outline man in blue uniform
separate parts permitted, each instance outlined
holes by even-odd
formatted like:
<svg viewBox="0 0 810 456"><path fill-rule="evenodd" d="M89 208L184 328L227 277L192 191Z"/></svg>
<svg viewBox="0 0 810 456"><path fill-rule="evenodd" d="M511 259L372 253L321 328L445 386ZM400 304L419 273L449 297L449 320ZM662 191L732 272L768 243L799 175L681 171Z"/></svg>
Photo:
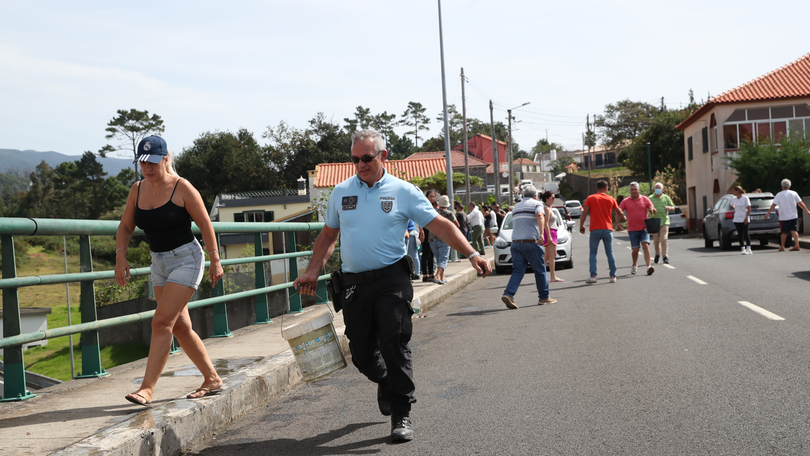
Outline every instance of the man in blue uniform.
<svg viewBox="0 0 810 456"><path fill-rule="evenodd" d="M420 226L425 227L469 259L474 267L485 276L491 273L490 264L461 235L456 226L435 211L425 196L412 185L386 172L384 165L387 154L382 136L374 130L361 130L352 135L351 158L357 174L335 186L328 202L325 226L315 243L311 260L306 272L295 280L294 285L302 294L314 295L317 289L317 280L339 237L341 242L342 284L337 296L343 309L346 330L353 361L358 370L378 385L377 396L381 414L392 416L392 437L395 442L412 441L413 430L410 418L411 404L415 402L411 354L409 343L412 334L411 303L413 298L412 273L402 236L410 219Z"/></svg>

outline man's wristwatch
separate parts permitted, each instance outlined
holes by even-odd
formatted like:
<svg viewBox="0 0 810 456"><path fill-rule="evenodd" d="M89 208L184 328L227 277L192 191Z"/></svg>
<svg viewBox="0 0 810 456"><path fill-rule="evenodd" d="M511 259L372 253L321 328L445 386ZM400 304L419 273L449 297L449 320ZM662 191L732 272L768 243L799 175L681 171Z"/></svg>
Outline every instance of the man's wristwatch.
<svg viewBox="0 0 810 456"><path fill-rule="evenodd" d="M476 251L475 251L467 257L469 260L472 260L473 258L481 255L480 252Z"/></svg>

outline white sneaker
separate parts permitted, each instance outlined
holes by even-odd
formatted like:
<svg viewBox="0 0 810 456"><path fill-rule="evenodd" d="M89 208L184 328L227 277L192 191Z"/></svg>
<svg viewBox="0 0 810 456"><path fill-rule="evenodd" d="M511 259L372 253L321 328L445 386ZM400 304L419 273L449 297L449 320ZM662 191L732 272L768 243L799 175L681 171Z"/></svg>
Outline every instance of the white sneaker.
<svg viewBox="0 0 810 456"><path fill-rule="evenodd" d="M747 253L748 255L752 255L753 252L752 251L750 246L748 247L747 248Z"/></svg>
<svg viewBox="0 0 810 456"><path fill-rule="evenodd" d="M616 283L617 281L617 277L610 277L610 283Z"/></svg>
<svg viewBox="0 0 810 456"><path fill-rule="evenodd" d="M595 283L597 283L597 278L595 277L589 277L585 282L590 284Z"/></svg>
<svg viewBox="0 0 810 456"><path fill-rule="evenodd" d="M638 269L637 265L633 265L631 268L631 274L635 275L637 273Z"/></svg>
<svg viewBox="0 0 810 456"><path fill-rule="evenodd" d="M747 251L746 247L742 247L742 255L747 255L748 253L748 249Z"/></svg>

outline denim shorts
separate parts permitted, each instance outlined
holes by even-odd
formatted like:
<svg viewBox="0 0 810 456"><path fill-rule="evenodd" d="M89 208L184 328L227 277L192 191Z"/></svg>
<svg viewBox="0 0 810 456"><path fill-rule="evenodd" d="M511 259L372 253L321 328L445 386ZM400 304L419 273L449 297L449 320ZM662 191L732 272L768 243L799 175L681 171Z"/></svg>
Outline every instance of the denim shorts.
<svg viewBox="0 0 810 456"><path fill-rule="evenodd" d="M645 243L650 244L650 238L649 234L646 230L634 231L628 231L629 238L631 243L631 248L634 249L640 248L641 243Z"/></svg>
<svg viewBox="0 0 810 456"><path fill-rule="evenodd" d="M151 270L153 287L162 287L168 282L174 283L197 290L203 276L205 259L202 248L196 239L171 251L159 252L150 252L152 260Z"/></svg>

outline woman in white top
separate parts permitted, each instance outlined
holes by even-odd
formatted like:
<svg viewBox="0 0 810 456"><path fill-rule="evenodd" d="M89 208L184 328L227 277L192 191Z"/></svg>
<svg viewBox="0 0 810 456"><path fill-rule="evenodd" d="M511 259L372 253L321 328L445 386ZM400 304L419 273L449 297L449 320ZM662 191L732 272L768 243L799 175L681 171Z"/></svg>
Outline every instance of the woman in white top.
<svg viewBox="0 0 810 456"><path fill-rule="evenodd" d="M541 194L541 199L544 205L545 218L545 222L542 228L542 236L543 246L545 250L545 261L548 265L549 277L548 282L564 282L564 279L556 277L556 268L555 263L557 247L557 222L555 213L551 207L556 198L553 192L548 191Z"/></svg>
<svg viewBox="0 0 810 456"><path fill-rule="evenodd" d="M733 186L733 193L736 196L731 200L730 205L734 212L733 222L737 231L743 255L752 255L751 242L748 229L749 225L751 205L748 197L744 195L746 190L739 186Z"/></svg>

